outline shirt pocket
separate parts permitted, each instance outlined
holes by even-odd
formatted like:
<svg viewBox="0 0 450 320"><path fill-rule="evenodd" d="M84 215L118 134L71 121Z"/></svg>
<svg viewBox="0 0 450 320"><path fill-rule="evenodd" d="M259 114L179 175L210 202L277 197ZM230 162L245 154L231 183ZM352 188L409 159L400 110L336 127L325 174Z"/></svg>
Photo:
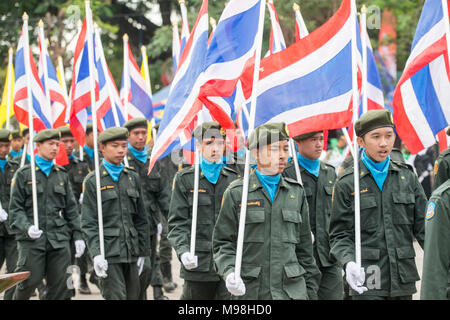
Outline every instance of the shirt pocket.
<svg viewBox="0 0 450 320"><path fill-rule="evenodd" d="M307 292L306 283L304 276L306 272L304 268L298 263L294 262L295 263L290 263L284 266L283 285L283 289L290 299L303 300L307 300L308 298Z"/></svg>
<svg viewBox="0 0 450 320"><path fill-rule="evenodd" d="M299 243L299 228L302 221L302 217L298 211L286 209L282 209L283 228L283 232L281 236L283 242L291 243L295 244Z"/></svg>
<svg viewBox="0 0 450 320"><path fill-rule="evenodd" d="M243 264L241 271L242 281L243 279L246 289L246 294L241 299L251 299L255 300L258 299L259 292L260 286L260 282L261 266L250 264Z"/></svg>
<svg viewBox="0 0 450 320"><path fill-rule="evenodd" d="M398 259L397 263L400 282L405 283L409 283L417 281L420 279L415 262L415 249L411 246L400 247L396 248L397 257Z"/></svg>
<svg viewBox="0 0 450 320"><path fill-rule="evenodd" d="M260 243L264 243L265 211L263 210L248 210L246 214L245 228L244 237L244 242L252 243L253 242Z"/></svg>
<svg viewBox="0 0 450 320"><path fill-rule="evenodd" d="M136 214L140 211L138 209L138 205L139 197L140 197L139 193L136 189L132 188L128 188L127 190L127 194L130 201L130 213L132 213Z"/></svg>
<svg viewBox="0 0 450 320"><path fill-rule="evenodd" d="M413 224L414 219L414 215L415 199L414 194L408 193L393 193L392 196L393 197L394 209L391 214L392 216L393 223L399 225L409 224Z"/></svg>
<svg viewBox="0 0 450 320"><path fill-rule="evenodd" d="M66 195L67 193L63 183L58 183L60 184L56 184L53 188L54 194L54 198L51 202L56 209L64 209L66 206Z"/></svg>
<svg viewBox="0 0 450 320"><path fill-rule="evenodd" d="M373 231L376 229L377 225L378 209L376 200L375 195L365 195L360 197L360 222L362 231Z"/></svg>
<svg viewBox="0 0 450 320"><path fill-rule="evenodd" d="M104 234L105 252L105 256L108 257L112 257L119 256L120 254L121 241L120 240L120 228L104 228Z"/></svg>
<svg viewBox="0 0 450 320"><path fill-rule="evenodd" d="M116 210L120 208L118 208L118 195L116 191L111 189L101 190L102 207L102 211L104 216L109 216L113 215Z"/></svg>

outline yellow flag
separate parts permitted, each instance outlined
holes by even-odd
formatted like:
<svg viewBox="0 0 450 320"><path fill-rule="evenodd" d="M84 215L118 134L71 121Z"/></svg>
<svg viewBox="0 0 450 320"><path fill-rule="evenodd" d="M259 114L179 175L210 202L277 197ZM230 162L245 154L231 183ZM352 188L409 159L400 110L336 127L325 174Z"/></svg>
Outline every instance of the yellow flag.
<svg viewBox="0 0 450 320"><path fill-rule="evenodd" d="M10 96L10 112L9 117L10 117L15 114L14 113L13 103L14 93L14 78L15 80L14 71L14 67L12 67L12 73L10 76L9 71L8 69L7 73L6 80L4 84L4 88L0 107L0 126L4 126L2 125L6 122L7 116L6 114L7 112L8 88L8 82L11 76Z"/></svg>
<svg viewBox="0 0 450 320"><path fill-rule="evenodd" d="M145 71L144 65L146 62L148 66L148 60L145 48L141 50L143 57L141 67L141 74L146 82L146 83L150 84L150 82L148 78L148 76ZM151 140L152 136L152 133L151 122L148 122L147 137L147 143Z"/></svg>

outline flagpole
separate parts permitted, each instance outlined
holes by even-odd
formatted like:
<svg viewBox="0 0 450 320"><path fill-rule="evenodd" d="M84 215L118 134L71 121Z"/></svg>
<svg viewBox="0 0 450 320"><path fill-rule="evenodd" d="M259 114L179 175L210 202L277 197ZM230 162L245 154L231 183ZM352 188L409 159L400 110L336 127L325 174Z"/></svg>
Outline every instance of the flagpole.
<svg viewBox="0 0 450 320"><path fill-rule="evenodd" d="M105 71L105 79L108 93L111 104L111 107L115 124L116 127L120 127L120 123L115 105L115 103L113 100L113 91L110 84L109 79L109 74L106 74L108 70L106 64L102 43L101 41L99 28L97 24L94 24L95 35L95 39L97 46L98 44L100 54L101 56L99 57L104 71Z"/></svg>
<svg viewBox="0 0 450 320"><path fill-rule="evenodd" d="M94 51L92 35L93 34L92 15L90 8L90 1L86 0L85 3L86 8L87 32L88 50L89 72L89 79L92 113L94 156L95 171L96 185L97 205L98 217L99 231L100 253L104 260L105 256L103 227L102 200L101 197L99 163L97 135L98 135L97 128L97 114L95 94L94 69Z"/></svg>
<svg viewBox="0 0 450 320"><path fill-rule="evenodd" d="M297 155L295 147L294 141L291 137L289 140L289 144L290 148L292 151L292 161L293 161L296 174L297 182L302 185L303 185L301 175L299 166L297 158Z"/></svg>
<svg viewBox="0 0 450 320"><path fill-rule="evenodd" d="M450 50L450 27L449 23L450 23L449 19L448 6L448 1L446 0L442 0L443 16L444 16L445 26L445 30L447 46L447 50ZM450 58L448 55L448 61L446 62L450 63Z"/></svg>
<svg viewBox="0 0 450 320"><path fill-rule="evenodd" d="M246 154L244 174L242 197L239 221L235 266L235 279L240 279L244 236L246 216L249 181L250 150L246 149ZM250 117L248 135L250 135L254 129L256 109L257 89L259 78L261 54L263 34L263 30L265 9L265 5L264 0L260 0L260 7L258 33L256 37L256 52L253 77L253 87L251 99L250 113Z"/></svg>
<svg viewBox="0 0 450 320"><path fill-rule="evenodd" d="M34 132L33 115L34 111L32 95L31 86L31 78L30 80L31 73L30 58L31 58L29 46L28 29L28 20L29 18L25 11L23 16L24 26L23 30L24 42L24 59L27 87L28 110L29 132L29 144L31 144L30 161L31 168L32 188L33 212L34 224L39 230L38 210L36 180L36 171L34 149L33 145Z"/></svg>
<svg viewBox="0 0 450 320"><path fill-rule="evenodd" d="M355 259L359 269L361 266L361 246L360 223L360 193L359 178L358 145L355 139L354 148L354 191L355 199L354 197L355 211ZM353 94L353 124L354 136L356 140L355 125L358 118L358 107L359 97L357 81L357 64L356 57L357 53L356 30L357 27L356 22L356 7L355 0L351 0L351 10L352 36L352 72Z"/></svg>
<svg viewBox="0 0 450 320"><path fill-rule="evenodd" d="M84 151L83 146L79 145L79 151L80 161L84 161ZM80 33L82 28L82 24L81 20L79 20L77 21L78 33Z"/></svg>
<svg viewBox="0 0 450 320"><path fill-rule="evenodd" d="M200 158L199 151L197 147L197 145L195 145L195 150L194 173L194 186L193 201L192 214L191 231L190 248L190 252L193 257L195 255L196 235L197 220L198 204L198 200L199 178L199 164Z"/></svg>
<svg viewBox="0 0 450 320"><path fill-rule="evenodd" d="M363 65L362 76L362 101L363 103L362 108L363 114L367 112L368 111L367 88L367 50L366 27L366 21L367 9L365 5L363 5L361 9L361 28L362 50L362 61Z"/></svg>
<svg viewBox="0 0 450 320"><path fill-rule="evenodd" d="M13 59L12 54L13 56L13 51L12 47L10 47L8 53L8 68L7 95L7 101L6 122L6 129L11 130L10 127L10 122L11 102L11 94L12 80L13 82L12 75L12 63Z"/></svg>
<svg viewBox="0 0 450 320"><path fill-rule="evenodd" d="M150 96L152 96L151 82L150 75L148 67L148 59L145 46L141 46L141 52L143 60L144 75ZM155 123L155 119L153 115L152 118L150 122L151 124L151 131L153 139L153 143L157 142L156 141L156 131L154 128Z"/></svg>
<svg viewBox="0 0 450 320"><path fill-rule="evenodd" d="M129 76L128 63L129 59L128 52L128 35L124 33L123 37L123 41L124 59L124 72L123 70L124 76L123 80L124 82L124 95L123 100L124 98L125 121L128 121L128 110L129 82Z"/></svg>
<svg viewBox="0 0 450 320"><path fill-rule="evenodd" d="M45 90L45 95L48 101L50 107L51 106L50 93L48 76L47 59L47 43L44 34L44 24L42 20L43 19L40 19L38 25L39 35L41 46L41 55L43 66L44 83L43 83ZM50 122L53 127L53 111L51 108L50 113Z"/></svg>
<svg viewBox="0 0 450 320"><path fill-rule="evenodd" d="M301 31L303 30L307 36L309 33L307 29L306 25L300 11L300 6L296 3L293 4L293 9L295 13L296 19L296 20L300 21L300 26L302 30L298 30Z"/></svg>

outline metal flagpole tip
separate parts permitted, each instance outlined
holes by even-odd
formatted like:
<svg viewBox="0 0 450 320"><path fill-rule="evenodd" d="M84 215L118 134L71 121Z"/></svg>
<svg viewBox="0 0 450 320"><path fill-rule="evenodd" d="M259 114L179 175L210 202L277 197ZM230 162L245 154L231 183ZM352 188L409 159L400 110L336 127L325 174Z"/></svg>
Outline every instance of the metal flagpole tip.
<svg viewBox="0 0 450 320"><path fill-rule="evenodd" d="M361 12L362 14L366 14L367 13L367 9L366 5L363 4L361 8Z"/></svg>
<svg viewBox="0 0 450 320"><path fill-rule="evenodd" d="M11 46L8 51L9 54L12 54L13 53L13 49Z"/></svg>
<svg viewBox="0 0 450 320"><path fill-rule="evenodd" d="M22 17L22 18L24 21L29 19L29 17L25 11Z"/></svg>
<svg viewBox="0 0 450 320"><path fill-rule="evenodd" d="M129 38L126 32L123 36L123 40L126 41L128 41Z"/></svg>
<svg viewBox="0 0 450 320"><path fill-rule="evenodd" d="M38 27L41 28L45 27L44 26L43 20L41 18L38 23Z"/></svg>
<svg viewBox="0 0 450 320"><path fill-rule="evenodd" d="M143 44L141 47L141 52L146 52L146 48Z"/></svg>
<svg viewBox="0 0 450 320"><path fill-rule="evenodd" d="M300 10L300 6L296 3L293 3L293 10L295 11L299 11Z"/></svg>
<svg viewBox="0 0 450 320"><path fill-rule="evenodd" d="M90 4L90 0L85 0L85 5L89 6Z"/></svg>
<svg viewBox="0 0 450 320"><path fill-rule="evenodd" d="M185 0L179 0L179 2L178 0L179 4L184 4L185 2Z"/></svg>
<svg viewBox="0 0 450 320"><path fill-rule="evenodd" d="M212 17L210 17L210 24L212 25L216 25L216 20Z"/></svg>

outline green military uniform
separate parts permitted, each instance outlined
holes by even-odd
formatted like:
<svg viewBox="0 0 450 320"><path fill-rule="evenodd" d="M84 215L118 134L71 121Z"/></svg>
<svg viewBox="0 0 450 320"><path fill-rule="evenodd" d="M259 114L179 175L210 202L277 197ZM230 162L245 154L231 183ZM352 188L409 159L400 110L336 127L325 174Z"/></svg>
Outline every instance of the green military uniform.
<svg viewBox="0 0 450 320"><path fill-rule="evenodd" d="M423 267L421 286L421 299L426 300L450 300L449 280L450 272L450 180L447 180L433 192L427 206L425 226L425 241Z"/></svg>
<svg viewBox="0 0 450 320"><path fill-rule="evenodd" d="M186 300L198 299L202 300L213 299L228 299L229 295L222 280L217 273L214 267L212 248L212 239L213 231L219 212L224 191L232 181L236 179L237 175L235 171L223 165L216 184L211 183L199 167L199 181L195 254L198 258L198 266L190 271L181 265L180 275L185 281L181 299ZM181 170L175 176L170 205L168 221L169 232L168 237L180 260L182 254L190 251L191 228L194 191L194 181L195 167L189 167ZM197 127L194 132L194 136L200 141L209 130L217 133L220 129L219 123L207 122ZM218 133L224 137L224 131Z"/></svg>
<svg viewBox="0 0 450 320"><path fill-rule="evenodd" d="M11 227L18 231L16 238L18 242L18 259L16 272L31 271L31 276L17 286L14 296L16 300L28 299L45 276L48 290L47 299L51 300L71 298L72 294L67 285L68 279L71 274L67 272L71 260L69 239L81 240L80 220L76 201L74 197L67 172L63 167L54 165L48 176L36 165L36 186L37 192L39 229L44 232L38 239L29 238L28 230L33 224L33 208L31 167L29 163L18 170L13 178L10 204L9 209ZM50 129L39 132L33 142L40 142L49 139L59 139L59 134L57 130Z"/></svg>
<svg viewBox="0 0 450 320"><path fill-rule="evenodd" d="M10 225L10 218L5 221L0 223L0 269L4 262L6 262L6 273L13 273L17 262L17 244L15 238L15 232L12 231ZM11 184L12 179L19 166L17 162L10 160L6 162L3 171L0 170L0 198L1 208L7 212L8 210L10 198ZM0 142L5 142L9 141L9 130L0 130ZM15 288L11 288L5 292L4 300L12 300L13 295Z"/></svg>
<svg viewBox="0 0 450 320"><path fill-rule="evenodd" d="M311 230L314 236L313 250L315 259L321 273L321 278L317 297L321 300L341 300L343 297L343 288L342 271L334 258L330 256L329 236L328 231L331 212L331 203L332 191L336 179L336 175L334 167L320 162L320 169L318 177L314 176L299 164L299 167L303 185L308 203L310 223ZM283 175L292 179L296 180L295 166L293 162L294 158L286 168Z"/></svg>
<svg viewBox="0 0 450 320"><path fill-rule="evenodd" d="M441 153L438 158L435 162L434 169L434 182L433 186L435 191L440 185L441 185L449 179L450 179L450 148L448 148Z"/></svg>
<svg viewBox="0 0 450 320"><path fill-rule="evenodd" d="M245 286L245 295L232 298L234 299L273 300L284 299L317 299L318 282L320 277L320 272L316 265L313 253L308 207L304 189L294 180L281 176L272 201L254 170L250 173L242 256L241 276ZM213 243L214 259L219 275L226 279L228 275L234 271L243 187L243 177L233 182L225 192L221 210L214 230ZM247 146L250 150L282 140L289 139L284 123L271 123L256 128L249 137Z"/></svg>
<svg viewBox="0 0 450 320"><path fill-rule="evenodd" d="M416 290L416 281L420 279L415 263L415 251L413 245L414 237L423 248L424 240L424 212L426 204L426 197L422 187L413 171L405 164L391 159L388 165L388 171L381 191L370 171L360 159L359 161L360 211L361 247L361 265L364 269L367 291L361 295L350 289L350 294L353 299L411 299ZM330 235L331 253L343 267L355 258L354 223L354 170L352 166L342 172L335 185L333 192L332 213L330 223ZM366 133L377 128L393 126L391 114L386 110L377 110L366 113L355 123L355 130L358 137L362 137Z"/></svg>
<svg viewBox="0 0 450 320"><path fill-rule="evenodd" d="M100 288L103 297L108 300L116 300L120 299L137 300L139 295L139 280L137 262L138 257L149 256L149 232L148 215L144 204L140 176L132 169L124 168L120 174L118 181L114 181L103 164L99 166L103 221L103 226L105 257L108 263L107 278L100 278ZM95 172L91 172L84 180L84 193L82 207L82 230L86 240L90 255L92 259L100 254L100 246L97 205ZM99 142L104 143L114 140L127 140L128 132L125 128L111 128L102 132L99 137Z"/></svg>

